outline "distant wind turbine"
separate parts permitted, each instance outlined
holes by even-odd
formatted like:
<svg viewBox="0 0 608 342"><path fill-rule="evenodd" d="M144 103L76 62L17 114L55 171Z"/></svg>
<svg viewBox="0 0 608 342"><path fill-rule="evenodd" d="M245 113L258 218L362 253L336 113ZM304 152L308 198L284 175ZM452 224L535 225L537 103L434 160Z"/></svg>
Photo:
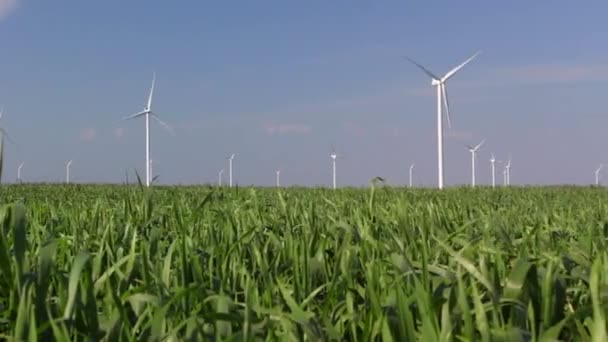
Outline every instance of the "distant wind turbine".
<svg viewBox="0 0 608 342"><path fill-rule="evenodd" d="M24 165L23 161L22 164L21 162L17 169L17 180L20 184L22 180L21 175L21 171Z"/></svg>
<svg viewBox="0 0 608 342"><path fill-rule="evenodd" d="M73 161L74 160L69 160L66 165L66 183L69 184L70 182L70 168Z"/></svg>
<svg viewBox="0 0 608 342"><path fill-rule="evenodd" d="M432 79L432 85L437 87L437 130L438 174L438 186L441 190L444 186L444 170L443 166L444 162L443 149L443 122L442 109L444 104L447 115L448 125L451 129L451 119L449 113L449 104L446 86L446 81L462 68L476 57L481 52L478 51L462 63L449 71L442 77L438 77L423 66L407 56L406 58L419 68Z"/></svg>
<svg viewBox="0 0 608 342"><path fill-rule="evenodd" d="M471 183L472 187L475 187L475 175L476 177L475 170L476 151L484 144L485 140L484 138L477 146L472 147L468 145L465 145L469 150L471 153L471 173L472 171L471 178Z"/></svg>
<svg viewBox="0 0 608 342"><path fill-rule="evenodd" d="M332 145L332 152L330 156L330 157L332 160L332 186L334 190L337 188L336 171L336 159L341 159L339 155L336 154L335 149Z"/></svg>
<svg viewBox="0 0 608 342"><path fill-rule="evenodd" d="M510 184L510 173L511 161L511 157L510 155L507 163L505 166L504 173L505 181L505 185L509 186Z"/></svg>
<svg viewBox="0 0 608 342"><path fill-rule="evenodd" d="M218 176L218 186L222 187L222 176L224 172L224 169L223 169L219 171Z"/></svg>
<svg viewBox="0 0 608 342"><path fill-rule="evenodd" d="M281 169L278 169L275 171L276 175L276 187L280 187L280 179Z"/></svg>
<svg viewBox="0 0 608 342"><path fill-rule="evenodd" d="M230 157L228 157L229 163L229 187L232 187L233 185L233 170L232 172L233 164L233 160L235 156L234 152L233 154L230 155Z"/></svg>
<svg viewBox="0 0 608 342"><path fill-rule="evenodd" d="M157 114L153 112L151 108L153 95L155 84L155 73L153 73L153 77L152 84L149 95L147 103L144 110L130 116L124 118L121 120L128 120L142 116L145 116L146 138L146 177L146 186L149 187L152 179L151 175L150 164L150 117L154 118L160 124L170 131L172 131L171 127L160 119Z"/></svg>
<svg viewBox="0 0 608 342"><path fill-rule="evenodd" d="M494 155L492 152L490 160L491 164L491 172L492 186L494 189L496 185L496 181L495 164L496 160Z"/></svg>
<svg viewBox="0 0 608 342"><path fill-rule="evenodd" d="M414 163L412 163L409 168L409 187L412 188L413 186L413 175Z"/></svg>
<svg viewBox="0 0 608 342"><path fill-rule="evenodd" d="M600 164L598 168L595 171L595 185L598 186L599 186L600 182L600 172L603 167L603 164Z"/></svg>

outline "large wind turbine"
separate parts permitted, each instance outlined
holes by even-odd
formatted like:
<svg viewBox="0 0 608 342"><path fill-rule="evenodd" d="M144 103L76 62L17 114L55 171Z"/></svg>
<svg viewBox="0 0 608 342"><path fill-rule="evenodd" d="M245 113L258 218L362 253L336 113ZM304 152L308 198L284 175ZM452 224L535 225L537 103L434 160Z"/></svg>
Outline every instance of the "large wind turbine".
<svg viewBox="0 0 608 342"><path fill-rule="evenodd" d="M598 168L595 171L595 185L598 186L599 186L600 176L600 172L603 167L603 164L600 164Z"/></svg>
<svg viewBox="0 0 608 342"><path fill-rule="evenodd" d="M233 174L232 170L233 160L235 156L234 152L233 155L232 153L228 159L229 161L229 187L232 187L233 185Z"/></svg>
<svg viewBox="0 0 608 342"><path fill-rule="evenodd" d="M479 148L484 144L485 140L484 138L478 145L477 145L473 147L470 146L465 144L465 145L469 150L471 153L471 173L472 171L471 178L471 183L472 187L475 187L475 167L476 153Z"/></svg>
<svg viewBox="0 0 608 342"><path fill-rule="evenodd" d="M1 133L3 138L6 137L7 141L14 144L14 142L8 134L6 129L4 127L0 127L0 133ZM2 106L0 109L0 119L2 119L3 115L4 109Z"/></svg>
<svg viewBox="0 0 608 342"><path fill-rule="evenodd" d="M147 103L144 110L130 116L124 118L121 120L127 120L135 118L142 116L145 116L146 138L146 176L146 186L150 187L151 181L150 158L150 117L152 117L159 123L171 132L170 126L165 123L152 111L151 107L154 89L155 83L155 73L153 73L153 78L151 87Z"/></svg>
<svg viewBox="0 0 608 342"><path fill-rule="evenodd" d="M413 175L414 163L412 163L409 168L409 187L412 188L413 186Z"/></svg>
<svg viewBox="0 0 608 342"><path fill-rule="evenodd" d="M17 169L17 182L21 183L21 171L24 165L23 161L22 164L21 162Z"/></svg>
<svg viewBox="0 0 608 342"><path fill-rule="evenodd" d="M408 57L406 57L407 59L419 68L432 79L432 85L437 87L437 140L438 174L438 186L441 190L444 186L444 170L443 166L444 162L443 149L443 123L442 110L444 105L448 122L448 125L451 129L451 119L449 113L449 103L445 82L468 63L474 59L481 51L478 51L462 63L449 71L442 77L438 77L420 64Z"/></svg>
<svg viewBox="0 0 608 342"><path fill-rule="evenodd" d="M73 161L74 160L69 160L66 165L65 170L66 168L66 183L69 184L70 182L70 168Z"/></svg>

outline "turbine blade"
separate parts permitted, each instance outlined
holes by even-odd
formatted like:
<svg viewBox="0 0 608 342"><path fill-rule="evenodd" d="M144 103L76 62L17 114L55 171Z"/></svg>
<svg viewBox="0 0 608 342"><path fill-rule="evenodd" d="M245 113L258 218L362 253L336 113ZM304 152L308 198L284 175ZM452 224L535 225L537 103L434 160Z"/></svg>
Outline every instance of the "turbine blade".
<svg viewBox="0 0 608 342"><path fill-rule="evenodd" d="M446 116L448 124L449 129L452 130L452 125L451 118L449 110L449 102L448 97L447 90L444 83L440 84L442 95L443 101L446 113Z"/></svg>
<svg viewBox="0 0 608 342"><path fill-rule="evenodd" d="M475 150L477 150L484 144L485 140L484 138L479 144L475 146Z"/></svg>
<svg viewBox="0 0 608 342"><path fill-rule="evenodd" d="M171 134L174 134L174 132L173 128L166 123L161 120L155 113L151 113L153 118Z"/></svg>
<svg viewBox="0 0 608 342"><path fill-rule="evenodd" d="M441 82L445 82L446 81L467 64L473 60L481 51L478 51L462 63L456 67L451 70L447 73L445 75L441 80Z"/></svg>
<svg viewBox="0 0 608 342"><path fill-rule="evenodd" d="M406 56L405 58L422 70L423 72L433 79L439 80L441 79L423 66L415 61L409 57Z"/></svg>
<svg viewBox="0 0 608 342"><path fill-rule="evenodd" d="M465 146L470 150L472 151L473 149L474 148L467 144L464 144L464 146Z"/></svg>
<svg viewBox="0 0 608 342"><path fill-rule="evenodd" d="M120 121L123 121L132 119L146 114L148 112L144 110L144 111L139 112L135 114L122 118Z"/></svg>
<svg viewBox="0 0 608 342"><path fill-rule="evenodd" d="M151 109L151 105L152 101L154 88L155 84L155 72L153 72L153 78L151 87L147 104L147 109L149 110Z"/></svg>
<svg viewBox="0 0 608 342"><path fill-rule="evenodd" d="M14 145L18 145L16 143L10 136L4 128L0 128L0 132L2 135L2 136L6 138L8 142Z"/></svg>

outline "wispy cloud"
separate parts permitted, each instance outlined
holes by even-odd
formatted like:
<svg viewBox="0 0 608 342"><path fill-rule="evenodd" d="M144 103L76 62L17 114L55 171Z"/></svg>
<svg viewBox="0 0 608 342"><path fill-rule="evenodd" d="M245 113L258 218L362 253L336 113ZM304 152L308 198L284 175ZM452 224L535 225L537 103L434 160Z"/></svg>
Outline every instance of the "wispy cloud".
<svg viewBox="0 0 608 342"><path fill-rule="evenodd" d="M355 123L351 122L346 122L342 124L342 128L348 133L356 137L362 137L366 135L367 135L367 130L363 127Z"/></svg>
<svg viewBox="0 0 608 342"><path fill-rule="evenodd" d="M565 84L588 82L604 82L608 76L608 65L590 64L540 64L536 65L530 65L499 67L487 70L483 74L484 76L476 80L468 81L462 81L455 80L454 82L458 87L467 88L492 87L499 86L526 85Z"/></svg>
<svg viewBox="0 0 608 342"><path fill-rule="evenodd" d="M113 133L116 140L121 140L124 136L126 132L126 129L122 127L118 127L114 129Z"/></svg>
<svg viewBox="0 0 608 342"><path fill-rule="evenodd" d="M501 75L508 79L530 83L568 83L592 81L604 81L608 76L608 66L600 65L582 65L537 65L509 68L505 70L500 70Z"/></svg>
<svg viewBox="0 0 608 342"><path fill-rule="evenodd" d="M0 21L11 13L17 8L18 4L18 0L0 0Z"/></svg>
<svg viewBox="0 0 608 342"><path fill-rule="evenodd" d="M280 134L278 135L293 134L307 134L311 132L311 127L307 125L303 124L295 123L281 123L267 122L263 124L264 131L270 135Z"/></svg>
<svg viewBox="0 0 608 342"><path fill-rule="evenodd" d="M95 139L96 135L97 134L95 129L91 128L86 128L80 131L80 140L85 141L91 141Z"/></svg>

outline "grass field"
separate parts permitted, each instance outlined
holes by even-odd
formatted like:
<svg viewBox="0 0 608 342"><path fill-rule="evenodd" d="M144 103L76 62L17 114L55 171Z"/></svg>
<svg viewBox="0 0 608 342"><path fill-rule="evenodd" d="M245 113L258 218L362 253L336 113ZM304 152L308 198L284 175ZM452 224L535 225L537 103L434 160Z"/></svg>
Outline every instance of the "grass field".
<svg viewBox="0 0 608 342"><path fill-rule="evenodd" d="M3 337L19 340L159 340L388 341L553 341L557 340L606 341L608 286L608 191L595 188L541 188L413 190L378 187L367 189L217 189L201 187L157 187L147 191L136 186L16 185L0 187L0 331Z"/></svg>

